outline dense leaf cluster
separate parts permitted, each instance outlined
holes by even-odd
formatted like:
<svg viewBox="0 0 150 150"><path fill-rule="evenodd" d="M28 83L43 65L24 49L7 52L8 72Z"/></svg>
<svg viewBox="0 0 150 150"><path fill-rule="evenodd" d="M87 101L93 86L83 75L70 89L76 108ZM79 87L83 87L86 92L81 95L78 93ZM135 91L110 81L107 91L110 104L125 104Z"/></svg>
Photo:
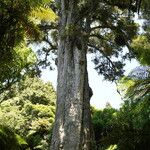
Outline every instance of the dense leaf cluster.
<svg viewBox="0 0 150 150"><path fill-rule="evenodd" d="M34 37L38 37L38 31L36 27L33 22L29 19L29 16L32 10L43 3L43 1L41 0L36 1L26 0L27 1L19 0L12 0L14 1L8 0L3 0L5 1L0 1L0 21L1 19L0 28L0 48L1 62L7 60L11 60L13 57L13 48L19 44L25 37L25 36Z"/></svg>
<svg viewBox="0 0 150 150"><path fill-rule="evenodd" d="M14 84L11 88L0 95L3 102L1 103L0 112L0 119L1 125L10 127L13 130L18 134L22 136L26 141L27 142L26 147L28 147L31 149L35 149L37 148L42 150L44 149L48 149L50 142L51 131L53 122L54 122L55 104L56 95L54 90L51 84L49 83L43 83L40 79L36 78L31 78L25 77L27 78L23 80L18 83Z"/></svg>
<svg viewBox="0 0 150 150"><path fill-rule="evenodd" d="M94 110L93 117L93 122L96 141L97 147L97 149L105 149L111 145L115 145L115 149L120 150L127 150L125 149L134 150L146 150L150 148L149 139L150 141L150 117L149 119L150 111L150 82L148 77L147 79L141 80L131 80L127 79L122 82L127 89L125 92L125 99L124 103L120 109L116 110L110 107L106 107L103 111L99 110Z"/></svg>

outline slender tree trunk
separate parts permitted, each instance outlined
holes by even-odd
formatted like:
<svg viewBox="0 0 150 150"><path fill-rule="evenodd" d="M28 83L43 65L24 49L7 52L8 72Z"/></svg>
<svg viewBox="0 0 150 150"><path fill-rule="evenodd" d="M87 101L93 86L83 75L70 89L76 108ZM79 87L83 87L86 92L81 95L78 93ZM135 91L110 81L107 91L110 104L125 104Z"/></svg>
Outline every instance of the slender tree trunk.
<svg viewBox="0 0 150 150"><path fill-rule="evenodd" d="M51 145L51 150L91 150L91 128L90 100L91 94L90 96L91 91L89 87L88 80L87 66L86 53L87 51L86 40L82 38L82 31L80 27L80 22L77 21L77 6L78 0L61 0L58 5L60 5L61 11L60 9L59 36L58 61L58 70L57 101L56 116L54 125L52 138Z"/></svg>

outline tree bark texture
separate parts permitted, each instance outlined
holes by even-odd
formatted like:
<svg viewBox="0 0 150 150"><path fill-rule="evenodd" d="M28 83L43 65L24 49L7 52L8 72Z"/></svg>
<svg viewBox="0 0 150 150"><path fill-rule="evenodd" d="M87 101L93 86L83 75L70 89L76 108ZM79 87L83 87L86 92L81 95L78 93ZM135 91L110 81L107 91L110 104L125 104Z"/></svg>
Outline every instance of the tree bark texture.
<svg viewBox="0 0 150 150"><path fill-rule="evenodd" d="M59 39L58 58L58 62L57 97L56 115L55 120L52 137L50 150L91 150L91 136L92 138L91 129L91 124L90 103L90 88L88 83L87 62L86 58L87 48L86 40L82 38L82 30L80 27L80 21L77 20L78 16L77 15L78 10L77 6L78 0L58 0L57 3L60 7L59 17Z"/></svg>

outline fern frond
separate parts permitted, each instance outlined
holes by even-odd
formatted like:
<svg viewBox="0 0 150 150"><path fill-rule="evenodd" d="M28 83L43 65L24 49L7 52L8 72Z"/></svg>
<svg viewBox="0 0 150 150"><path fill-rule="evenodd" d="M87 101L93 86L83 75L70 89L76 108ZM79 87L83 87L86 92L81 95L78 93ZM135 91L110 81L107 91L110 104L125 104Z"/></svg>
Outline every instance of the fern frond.
<svg viewBox="0 0 150 150"><path fill-rule="evenodd" d="M57 20L57 16L50 8L38 7L40 8L33 9L33 11L31 13L31 17L36 18L34 19L40 20L55 22L56 18Z"/></svg>

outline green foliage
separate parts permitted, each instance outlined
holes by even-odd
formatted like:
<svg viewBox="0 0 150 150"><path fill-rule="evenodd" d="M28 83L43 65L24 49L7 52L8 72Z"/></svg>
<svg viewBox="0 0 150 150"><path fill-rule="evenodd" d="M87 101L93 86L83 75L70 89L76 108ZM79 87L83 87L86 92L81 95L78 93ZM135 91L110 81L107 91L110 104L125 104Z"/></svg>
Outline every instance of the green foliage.
<svg viewBox="0 0 150 150"><path fill-rule="evenodd" d="M0 88L4 90L7 86L9 89L2 93L0 96L1 105L0 110L0 121L2 125L0 132L0 139L6 147L6 140L8 145L9 146L19 146L21 143L25 145L27 144L17 135L9 129L3 129L6 124L17 132L16 133L24 137L26 140L30 149L37 149L46 150L49 146L50 134L53 122L54 122L55 102L56 96L51 84L47 83L45 84L37 78L22 78L22 73L24 76L24 72L31 71L36 61L36 55L26 46L27 40L39 40L41 33L37 25L41 20L48 21L52 16L52 22L57 18L53 12L49 9L44 9L42 4L49 3L49 0L4 0L0 2L0 50L1 48L0 54L1 58L0 63ZM123 61L112 61L110 58L119 57L123 47L126 46L130 49L129 44L132 42L132 48L138 59L144 64L150 64L149 59L149 39L147 35L140 36L136 39L132 40L137 33L138 25L132 21L132 16L129 17L128 10L135 12L135 1L130 5L129 1L126 0L122 1L117 0L109 1L99 1L83 0L78 4L79 10L77 17L79 18L83 32L88 38L88 49L93 52L99 51L100 56L96 56L95 61L97 71L105 76L105 79L114 80L118 79L123 73ZM137 81L128 91L126 95L127 97L125 103L119 112L109 106L102 111L94 110L93 115L93 119L94 129L97 147L101 148L116 149L116 143L117 145L117 149L138 149L139 147L148 145L149 137L149 115L149 80L144 81ZM72 33L74 28L72 25L70 27L66 27L67 32ZM22 80L9 88L9 84L17 81L20 77ZM49 51L56 49L57 44L53 46L49 41L51 47ZM141 8L145 10L148 1L144 0L145 4ZM126 54L121 58L132 58ZM11 150L19 149L19 147L8 148ZM57 35L57 31L55 30L56 35L54 40L58 40ZM46 36L49 38L47 28L46 31ZM6 138L6 132L10 139ZM44 49L47 55L49 53ZM44 21L44 25L48 25ZM15 144L8 144L10 142Z"/></svg>
<svg viewBox="0 0 150 150"><path fill-rule="evenodd" d="M46 20L46 16L47 18L48 16L47 21L56 18L55 15L56 16L50 8L49 10L44 6L49 4L51 2L48 0L25 0L27 1L21 0L2 0L4 1L0 1L0 21L1 19L0 26L0 54L1 58L0 63L0 93L2 93L5 89L9 88L12 84L23 78L24 74L27 73L32 75L39 74L39 71L37 67L37 59L35 55L30 48L26 47L29 40L39 40L41 35L40 28L39 30L38 25L41 20Z"/></svg>
<svg viewBox="0 0 150 150"><path fill-rule="evenodd" d="M1 72L0 79L0 93L7 88L11 86L11 84L19 80L26 74L32 72L34 75L34 71L33 71L36 64L37 60L35 53L29 48L26 47L24 43L20 43L19 45L15 47L12 60L10 62L9 60L2 63L0 63L0 74ZM36 71L35 72L36 74Z"/></svg>
<svg viewBox="0 0 150 150"><path fill-rule="evenodd" d="M33 17L35 18L37 14L38 18L40 18L40 20L47 19L40 14L41 11L42 15L44 12L46 17L47 15L53 16L53 21L54 19L54 13L50 10L44 9L44 5L48 4L51 1L45 0L25 0L27 1L21 0L2 0L4 1L0 1L0 21L1 19L0 28L0 47L1 51L0 54L2 57L1 62L5 62L6 60L10 61L13 57L14 48L20 44L20 42L25 41L30 38L35 40L39 39L40 35L41 34L37 25L33 19ZM40 13L36 13L34 12L38 12Z"/></svg>
<svg viewBox="0 0 150 150"><path fill-rule="evenodd" d="M142 16L146 19L148 19L149 21L150 11L150 4L148 0L142 0L141 9Z"/></svg>
<svg viewBox="0 0 150 150"><path fill-rule="evenodd" d="M149 124L150 120L149 116L150 112L150 92L149 94L150 88L150 78L146 78L148 79L140 80L136 80L134 84L135 85L130 86L127 91L126 96L126 100L129 104L129 108L133 111L134 117L133 123L135 128L139 129L143 129L146 124Z"/></svg>
<svg viewBox="0 0 150 150"><path fill-rule="evenodd" d="M13 1L7 0L5 1L1 1L0 3L1 5L0 10L1 14L0 19L1 17L0 29L1 37L0 35L1 55L6 58L5 59L9 57L12 52L13 48L19 44L23 39L26 31L27 26L25 26L28 21L29 23L28 16L31 10L31 8L35 6L36 7L38 3L36 5L35 1L25 1L19 0ZM33 27L33 24L32 25Z"/></svg>
<svg viewBox="0 0 150 150"><path fill-rule="evenodd" d="M107 145L107 146L102 143L102 138L106 136L112 129L112 126L114 119L115 121L117 110L111 107L112 106L107 106L105 109L101 110L97 110L93 108L92 111L92 121L95 137L96 145L97 149L105 149L110 145Z"/></svg>
<svg viewBox="0 0 150 150"><path fill-rule="evenodd" d="M27 147L27 144L24 139L17 134L15 134L13 130L10 128L9 127L0 125L0 148L4 150L21 150L26 147Z"/></svg>
<svg viewBox="0 0 150 150"><path fill-rule="evenodd" d="M31 13L31 19L40 20L49 22L52 21L50 22L55 22L55 21L57 18L56 14L49 8L46 8L41 7L34 9Z"/></svg>
<svg viewBox="0 0 150 150"><path fill-rule="evenodd" d="M120 88L123 89L124 95L124 103L120 109L120 110L116 111L116 110L112 108L107 106L104 110L97 110L93 109L93 111L92 120L95 134L95 138L97 146L97 148L102 149L108 149L113 147L118 150L128 150L126 149L133 150L146 150L150 148L149 139L150 141L150 117L149 119L150 111L150 78L148 78L141 80L126 78L128 77L124 78L120 81Z"/></svg>
<svg viewBox="0 0 150 150"><path fill-rule="evenodd" d="M50 142L51 131L54 120L55 107L55 103L56 95L54 90L51 84L49 83L43 83L40 79L36 78L37 77L33 78L26 77L26 78L15 84L7 91L0 95L1 97L1 101L4 101L1 103L0 112L0 120L1 124L6 125L13 129L13 130L24 138L28 144L28 147L30 147L30 149L48 149Z"/></svg>
<svg viewBox="0 0 150 150"><path fill-rule="evenodd" d="M149 78L142 80L133 80L131 83L131 79L126 78L126 80L123 80L125 84L124 85L127 89L125 92L125 100L123 105L117 113L115 119L112 116L111 129L106 135L102 137L101 144L107 146L116 144L118 149L124 150L128 149L132 150L136 149L137 150L142 150L140 149L146 150L150 148L149 139L150 141L150 117L149 119L150 111L150 92L149 94L150 88L150 82Z"/></svg>
<svg viewBox="0 0 150 150"><path fill-rule="evenodd" d="M134 50L134 52L137 58L140 62L141 64L146 65L150 65L150 40L146 35L143 35L139 36L135 39L133 41L132 46Z"/></svg>

